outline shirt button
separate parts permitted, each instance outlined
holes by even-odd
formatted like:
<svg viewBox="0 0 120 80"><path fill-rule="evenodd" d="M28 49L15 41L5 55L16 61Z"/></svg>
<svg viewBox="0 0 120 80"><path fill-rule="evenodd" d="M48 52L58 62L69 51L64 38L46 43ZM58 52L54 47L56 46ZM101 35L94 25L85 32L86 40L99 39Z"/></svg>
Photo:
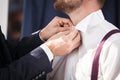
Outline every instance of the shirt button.
<svg viewBox="0 0 120 80"><path fill-rule="evenodd" d="M45 72L43 70L42 75L45 75Z"/></svg>
<svg viewBox="0 0 120 80"><path fill-rule="evenodd" d="M40 77L43 75L39 74L39 78Z"/></svg>
<svg viewBox="0 0 120 80"><path fill-rule="evenodd" d="M36 76L35 79L37 80L39 77L40 76Z"/></svg>

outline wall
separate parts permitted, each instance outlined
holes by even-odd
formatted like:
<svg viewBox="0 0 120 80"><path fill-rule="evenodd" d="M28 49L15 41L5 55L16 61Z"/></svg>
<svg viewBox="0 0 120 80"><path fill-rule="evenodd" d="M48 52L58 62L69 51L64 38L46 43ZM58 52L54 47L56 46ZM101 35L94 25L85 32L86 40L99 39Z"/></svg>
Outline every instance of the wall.
<svg viewBox="0 0 120 80"><path fill-rule="evenodd" d="M10 1L6 0L0 0L0 23L2 30L3 34L4 32L5 38L7 35L7 26L8 12L8 2Z"/></svg>

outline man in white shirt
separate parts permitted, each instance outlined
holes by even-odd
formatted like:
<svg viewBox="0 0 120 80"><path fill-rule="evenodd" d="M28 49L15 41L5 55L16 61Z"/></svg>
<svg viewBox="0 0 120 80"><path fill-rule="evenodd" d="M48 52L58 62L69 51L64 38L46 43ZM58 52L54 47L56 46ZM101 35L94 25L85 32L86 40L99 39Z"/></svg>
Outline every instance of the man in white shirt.
<svg viewBox="0 0 120 80"><path fill-rule="evenodd" d="M104 19L101 9L106 1L107 0L55 0L54 7L55 5L55 8L69 15L73 23L76 27L75 28L79 30L80 30L82 38L82 44L79 48L75 50L70 54L61 57L57 56L55 57L53 63L53 70L48 76L48 80L90 80L91 78L91 74L93 59L97 48L100 42L105 35L110 31L114 29L118 29L116 27ZM101 55L100 53L99 65L98 80L120 80L120 63L119 65L120 57L120 34L118 33L113 35L105 42L105 43L102 50Z"/></svg>

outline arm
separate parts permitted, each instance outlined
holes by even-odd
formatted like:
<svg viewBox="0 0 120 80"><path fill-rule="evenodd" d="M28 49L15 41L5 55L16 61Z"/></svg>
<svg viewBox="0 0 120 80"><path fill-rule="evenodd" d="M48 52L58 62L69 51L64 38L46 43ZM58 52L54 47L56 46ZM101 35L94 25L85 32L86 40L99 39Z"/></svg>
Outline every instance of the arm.
<svg viewBox="0 0 120 80"><path fill-rule="evenodd" d="M58 32L65 31L70 29L71 28L67 26L72 26L73 25L69 19L59 17L55 17L47 26L40 31L41 32L34 35L32 35L29 37L23 38L19 43L16 48L15 46L13 49L13 52L15 50L16 51L15 54L16 52L15 58L17 59L31 51L43 43L43 41L39 38L41 38L46 41L52 36L58 33Z"/></svg>
<svg viewBox="0 0 120 80"><path fill-rule="evenodd" d="M52 70L49 58L48 57L44 51L41 47L38 47L32 51L28 54L22 57L18 60L10 64L10 65L0 69L0 79L3 80L10 80L8 79L15 80L29 80L37 78L44 80L46 79L44 78L46 74ZM80 36L78 31L76 30L69 32L69 34L65 32L66 33L62 32L57 34L52 37L46 42L43 44L45 45L50 49L53 54L53 55L57 56L58 55L64 55L69 53L80 45ZM56 45L60 44L59 45L59 46Z"/></svg>
<svg viewBox="0 0 120 80"><path fill-rule="evenodd" d="M34 49L42 44L43 42L39 37L39 33L32 35L28 37L23 38L18 44L16 47L16 52L14 53L16 53L15 57L17 58L21 57L26 54L33 50Z"/></svg>
<svg viewBox="0 0 120 80"><path fill-rule="evenodd" d="M108 48L106 52L108 52L104 54L105 56L102 61L104 61L101 63L101 67L103 72L102 71L103 77L103 79L106 80L119 80L120 78L120 64L119 66L120 58L120 43L119 39L117 40L112 42L112 43L109 48L109 50Z"/></svg>
<svg viewBox="0 0 120 80"><path fill-rule="evenodd" d="M1 68L0 71L0 80L10 80L8 79L13 80L30 80L36 77L36 76L40 76L40 74L43 79L43 76L46 76L44 75L52 70L51 65L47 56L43 50L41 50L43 49L39 47L37 48L28 54L18 60L14 62L8 66L4 68Z"/></svg>

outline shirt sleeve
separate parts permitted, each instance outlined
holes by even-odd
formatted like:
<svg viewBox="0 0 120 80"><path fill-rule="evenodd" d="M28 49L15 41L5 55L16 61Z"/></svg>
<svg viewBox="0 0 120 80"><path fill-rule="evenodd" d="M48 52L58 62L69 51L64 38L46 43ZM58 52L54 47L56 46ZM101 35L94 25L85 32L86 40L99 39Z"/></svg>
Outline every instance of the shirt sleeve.
<svg viewBox="0 0 120 80"><path fill-rule="evenodd" d="M48 57L50 62L53 60L53 56L54 56L50 49L44 44L43 43L40 47L42 48ZM33 33L32 34L32 35L37 34L39 34L41 30L39 30ZM43 41L44 42L46 41L39 35L39 39Z"/></svg>
<svg viewBox="0 0 120 80"><path fill-rule="evenodd" d="M101 64L101 65L103 77L104 80L119 80L120 78L120 64L119 66L120 58L120 43L117 39L117 41L114 41L104 55L107 55L103 58L103 62L99 64Z"/></svg>
<svg viewBox="0 0 120 80"><path fill-rule="evenodd" d="M44 44L43 43L40 47L44 50L50 61L50 63L53 59L53 55L54 56L50 49Z"/></svg>

